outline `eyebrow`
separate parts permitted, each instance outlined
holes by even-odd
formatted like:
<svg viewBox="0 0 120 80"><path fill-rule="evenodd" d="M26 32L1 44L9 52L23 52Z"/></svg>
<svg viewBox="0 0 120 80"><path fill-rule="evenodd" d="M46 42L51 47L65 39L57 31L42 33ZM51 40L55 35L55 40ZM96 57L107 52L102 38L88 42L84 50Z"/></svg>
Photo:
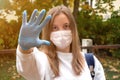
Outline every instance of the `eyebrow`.
<svg viewBox="0 0 120 80"><path fill-rule="evenodd" d="M66 25L70 25L70 23L68 22L67 22L62 25L68 24ZM51 25L54 26L58 26L55 24Z"/></svg>
<svg viewBox="0 0 120 80"><path fill-rule="evenodd" d="M64 23L69 25L71 24L69 23Z"/></svg>

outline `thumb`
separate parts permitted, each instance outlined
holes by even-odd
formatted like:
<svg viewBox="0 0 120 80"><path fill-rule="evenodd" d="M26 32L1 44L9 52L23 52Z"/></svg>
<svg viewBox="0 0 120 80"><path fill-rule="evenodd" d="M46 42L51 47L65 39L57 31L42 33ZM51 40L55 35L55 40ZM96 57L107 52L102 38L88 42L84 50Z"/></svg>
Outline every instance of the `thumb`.
<svg viewBox="0 0 120 80"><path fill-rule="evenodd" d="M48 45L49 47L50 43L50 42L46 40L38 40L38 45Z"/></svg>

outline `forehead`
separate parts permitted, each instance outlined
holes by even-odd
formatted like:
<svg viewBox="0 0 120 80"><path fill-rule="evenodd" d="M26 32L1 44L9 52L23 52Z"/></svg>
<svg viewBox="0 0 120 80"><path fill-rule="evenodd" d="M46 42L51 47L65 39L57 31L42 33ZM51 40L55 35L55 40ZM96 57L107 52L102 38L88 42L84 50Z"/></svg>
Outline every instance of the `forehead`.
<svg viewBox="0 0 120 80"><path fill-rule="evenodd" d="M57 24L66 23L70 23L69 18L63 13L61 13L59 14L54 17L53 24Z"/></svg>

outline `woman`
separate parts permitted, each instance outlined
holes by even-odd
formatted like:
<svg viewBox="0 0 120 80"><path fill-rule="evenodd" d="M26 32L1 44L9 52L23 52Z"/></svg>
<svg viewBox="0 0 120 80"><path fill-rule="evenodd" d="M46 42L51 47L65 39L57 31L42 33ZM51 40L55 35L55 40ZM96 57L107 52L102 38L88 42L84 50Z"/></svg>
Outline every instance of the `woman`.
<svg viewBox="0 0 120 80"><path fill-rule="evenodd" d="M41 21L45 13L45 10L42 10L38 16L36 15L38 11L35 9L32 14L30 19L27 23L27 15L25 10L23 13L23 17L22 24L19 36L18 42L19 44L17 50L17 58L16 63L18 72L26 79L29 80L92 80L91 75L90 77L90 72L87 65L83 54L80 49L79 40L76 24L74 19L73 16L68 8L62 5L63 6L58 6L51 9L49 11L44 21L42 23ZM41 30L42 30L42 39L44 39L45 40L40 40L39 37ZM36 48L40 46L40 49ZM101 65L99 62L97 63L100 65ZM100 67L101 69L102 71L102 67Z"/></svg>

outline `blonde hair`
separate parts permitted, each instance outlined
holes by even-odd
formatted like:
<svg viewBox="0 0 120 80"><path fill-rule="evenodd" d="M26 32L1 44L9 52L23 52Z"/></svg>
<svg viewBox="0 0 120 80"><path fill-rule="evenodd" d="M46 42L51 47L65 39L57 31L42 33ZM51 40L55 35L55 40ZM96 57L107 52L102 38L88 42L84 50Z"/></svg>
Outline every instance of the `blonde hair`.
<svg viewBox="0 0 120 80"><path fill-rule="evenodd" d="M84 60L82 54L79 52L81 51L80 48L80 43L78 35L77 28L74 18L72 14L68 8L62 5L61 6L57 6L49 10L50 11L46 14L48 15L52 15L52 19L50 21L46 26L47 27L44 27L42 34L42 39L44 39L50 41L50 34L52 31L52 27L54 19L56 16L57 15L61 14L59 13L64 13L66 15L70 22L70 28L72 32L72 39L73 39L71 44L70 47L71 50L70 50L72 53L73 54L72 67L76 75L80 75L80 74L84 68ZM59 76L59 62L58 57L56 52L56 48L52 42L51 41L51 45L49 46L43 45L42 44L41 49L47 54L50 65L52 70L55 75L55 77Z"/></svg>

